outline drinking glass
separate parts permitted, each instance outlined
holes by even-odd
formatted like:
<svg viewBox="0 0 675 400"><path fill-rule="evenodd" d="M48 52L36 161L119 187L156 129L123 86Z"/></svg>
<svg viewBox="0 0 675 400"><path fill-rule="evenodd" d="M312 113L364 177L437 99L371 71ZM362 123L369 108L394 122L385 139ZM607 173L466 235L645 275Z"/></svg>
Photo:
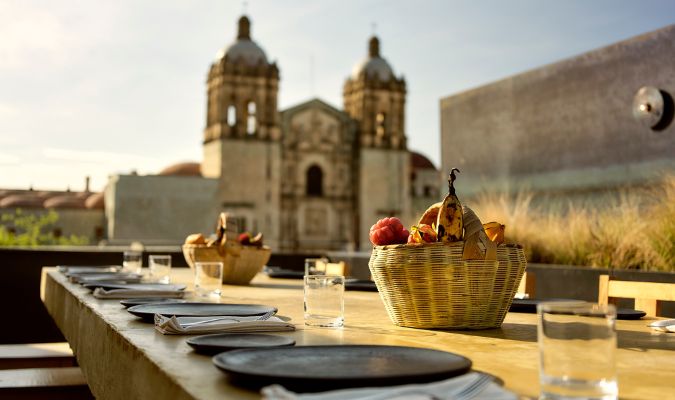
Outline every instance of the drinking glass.
<svg viewBox="0 0 675 400"><path fill-rule="evenodd" d="M141 274L142 270L142 253L137 251L125 251L123 258L123 269L127 272Z"/></svg>
<svg viewBox="0 0 675 400"><path fill-rule="evenodd" d="M157 282L162 283L168 284L170 282L171 260L171 255L149 255L149 267L150 279Z"/></svg>
<svg viewBox="0 0 675 400"><path fill-rule="evenodd" d="M195 262L195 276L194 281L195 291L197 295L205 297L220 297L222 289L223 269L223 262Z"/></svg>
<svg viewBox="0 0 675 400"><path fill-rule="evenodd" d="M306 275L304 278L304 319L306 325L328 327L342 327L344 324L344 276L312 275Z"/></svg>
<svg viewBox="0 0 675 400"><path fill-rule="evenodd" d="M324 275L324 270L319 267L323 266L325 270L325 264L328 260L325 258L305 258L305 275ZM320 264L324 263L324 265Z"/></svg>
<svg viewBox="0 0 675 400"><path fill-rule="evenodd" d="M616 310L614 306L580 302L553 302L538 304L538 340L540 356L540 369L541 399L557 399L617 400L618 390L615 358L617 339L615 330Z"/></svg>

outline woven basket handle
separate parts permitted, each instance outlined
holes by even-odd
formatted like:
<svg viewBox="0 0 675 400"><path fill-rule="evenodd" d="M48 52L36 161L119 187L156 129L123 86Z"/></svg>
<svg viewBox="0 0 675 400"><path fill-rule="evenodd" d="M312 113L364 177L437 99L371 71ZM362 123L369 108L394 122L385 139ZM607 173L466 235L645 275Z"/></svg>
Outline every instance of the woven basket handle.
<svg viewBox="0 0 675 400"><path fill-rule="evenodd" d="M464 246L462 259L466 260L496 260L497 250L497 245L489 239L478 216L468 207L464 207L463 216L464 226L465 230L464 235Z"/></svg>

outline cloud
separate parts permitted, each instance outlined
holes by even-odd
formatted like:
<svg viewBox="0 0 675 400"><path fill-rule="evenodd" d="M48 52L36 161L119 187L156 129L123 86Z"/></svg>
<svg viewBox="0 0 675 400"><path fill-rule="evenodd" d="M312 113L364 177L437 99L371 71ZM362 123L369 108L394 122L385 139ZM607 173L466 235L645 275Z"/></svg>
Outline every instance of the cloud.
<svg viewBox="0 0 675 400"><path fill-rule="evenodd" d="M49 159L65 161L90 163L105 164L116 164L114 165L130 164L132 167L139 166L153 165L157 163L157 160L151 157L128 153L123 153L88 150L77 150L58 148L44 148L41 153L45 158Z"/></svg>
<svg viewBox="0 0 675 400"><path fill-rule="evenodd" d="M6 164L4 165L13 164L17 164L21 161L20 157L15 156L13 155L0 153L0 164Z"/></svg>
<svg viewBox="0 0 675 400"><path fill-rule="evenodd" d="M64 58L61 54L68 40L66 32L63 26L55 16L44 10L21 3L5 3L0 5L0 22L0 37L7 39L0 41L0 65L4 69L13 69L27 66L35 61L35 55L40 54L41 61L47 58Z"/></svg>

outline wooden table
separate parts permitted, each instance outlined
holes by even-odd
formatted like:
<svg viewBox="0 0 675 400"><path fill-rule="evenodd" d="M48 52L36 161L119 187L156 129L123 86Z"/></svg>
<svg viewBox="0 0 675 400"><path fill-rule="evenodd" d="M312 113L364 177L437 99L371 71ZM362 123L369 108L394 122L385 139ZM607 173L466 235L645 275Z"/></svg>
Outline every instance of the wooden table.
<svg viewBox="0 0 675 400"><path fill-rule="evenodd" d="M196 354L185 342L187 336L165 336L155 331L152 325L141 322L124 310L117 300L97 300L88 290L70 282L53 268L44 268L42 278L41 296L46 307L71 345L93 393L98 399L254 399L260 397L258 393L230 385L224 374L212 365L210 357ZM373 344L423 347L448 351L464 355L472 360L474 369L490 373L503 379L507 388L523 395L536 397L538 393L538 352L536 338L536 314L509 313L501 329L477 331L450 331L401 328L390 323L377 292L345 292L345 327L341 329L307 327L303 325L302 281L273 279L259 274L249 286L224 286L221 302L269 304L278 307L280 315L290 317L297 325L297 331L278 334L292 336L299 345L336 344ZM617 322L619 342L618 359L620 397L634 399L663 399L673 392L675 379L675 334L657 333L648 328L645 320ZM173 269L171 281L191 284L192 272L187 269Z"/></svg>

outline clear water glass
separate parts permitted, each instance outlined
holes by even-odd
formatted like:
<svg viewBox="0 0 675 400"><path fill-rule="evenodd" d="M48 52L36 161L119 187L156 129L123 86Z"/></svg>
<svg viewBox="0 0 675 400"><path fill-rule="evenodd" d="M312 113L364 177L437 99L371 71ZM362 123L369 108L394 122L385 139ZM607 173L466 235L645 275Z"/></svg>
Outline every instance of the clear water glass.
<svg viewBox="0 0 675 400"><path fill-rule="evenodd" d="M195 262L195 275L194 279L195 293L200 296L205 297L220 297L222 291L223 269L223 262Z"/></svg>
<svg viewBox="0 0 675 400"><path fill-rule="evenodd" d="M171 261L171 255L149 255L149 272L151 280L159 283L163 283L167 284L170 283Z"/></svg>
<svg viewBox="0 0 675 400"><path fill-rule="evenodd" d="M304 262L305 274L306 275L315 275L319 273L316 265L317 261L321 260L317 258L306 258Z"/></svg>
<svg viewBox="0 0 675 400"><path fill-rule="evenodd" d="M344 289L345 287L344 276L312 275L306 275L304 278L304 319L306 325L326 327L342 327L344 324Z"/></svg>
<svg viewBox="0 0 675 400"><path fill-rule="evenodd" d="M614 306L579 302L557 302L538 304L538 340L540 356L540 369L541 399L548 400L586 399L591 400L616 400L618 396L616 365L616 356L617 340L615 328L616 310Z"/></svg>
<svg viewBox="0 0 675 400"><path fill-rule="evenodd" d="M123 270L126 272L140 274L142 273L142 253L137 251L125 251L123 257Z"/></svg>

